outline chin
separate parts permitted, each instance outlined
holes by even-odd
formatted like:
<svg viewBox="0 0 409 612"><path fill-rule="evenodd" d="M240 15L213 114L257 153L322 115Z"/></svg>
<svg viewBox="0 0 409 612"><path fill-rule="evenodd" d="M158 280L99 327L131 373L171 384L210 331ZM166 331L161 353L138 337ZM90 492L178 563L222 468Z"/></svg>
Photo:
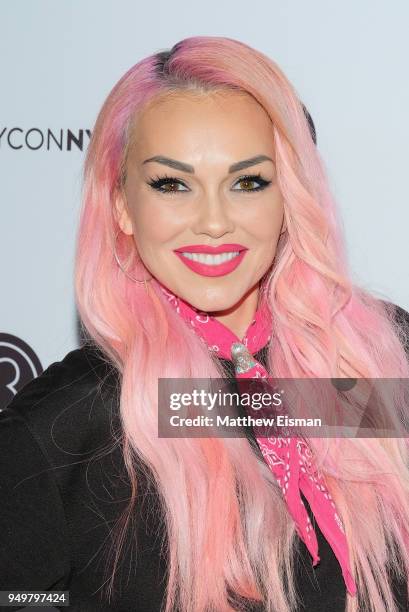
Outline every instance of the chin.
<svg viewBox="0 0 409 612"><path fill-rule="evenodd" d="M225 310L230 308L234 306L239 300L239 299L231 301L231 295L223 297L219 296L212 298L208 296L197 297L190 299L182 296L185 301L187 301L196 308L203 311L208 312L216 312Z"/></svg>

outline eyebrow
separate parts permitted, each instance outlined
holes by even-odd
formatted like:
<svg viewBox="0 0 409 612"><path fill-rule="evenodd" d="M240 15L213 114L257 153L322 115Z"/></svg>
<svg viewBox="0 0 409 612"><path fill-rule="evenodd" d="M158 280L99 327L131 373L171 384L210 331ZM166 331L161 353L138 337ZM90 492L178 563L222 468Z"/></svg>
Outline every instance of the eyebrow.
<svg viewBox="0 0 409 612"><path fill-rule="evenodd" d="M193 166L161 155L157 155L143 161L143 164L150 162L157 162L181 171L193 174L195 173ZM274 163L272 159L265 155L258 155L251 158L234 163L229 168L229 174L257 164L267 160Z"/></svg>

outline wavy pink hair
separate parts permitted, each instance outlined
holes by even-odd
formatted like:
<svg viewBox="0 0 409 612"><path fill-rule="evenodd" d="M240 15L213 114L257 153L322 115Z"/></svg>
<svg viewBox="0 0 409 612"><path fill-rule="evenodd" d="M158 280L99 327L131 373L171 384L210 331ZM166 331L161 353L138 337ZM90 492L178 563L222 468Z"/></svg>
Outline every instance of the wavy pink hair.
<svg viewBox="0 0 409 612"><path fill-rule="evenodd" d="M182 95L185 90L202 95L227 89L254 96L273 121L277 177L284 200L287 231L282 235L268 279L268 299L275 320L268 356L270 376L290 378L321 377L409 377L409 365L402 344L403 336L388 306L351 282L337 212L321 160L297 94L279 67L267 56L238 41L221 37L197 36L180 41L169 53L154 54L137 63L119 80L106 99L96 121L84 166L83 200L76 251L75 280L76 302L83 326L121 375L120 409L123 453L133 492L127 512L117 520L118 535L111 547L114 559L110 590L124 541L128 537L137 488L135 462L141 460L155 480L165 512L168 538L169 574L165 612L180 606L181 612L235 611L228 597L228 590L250 599L265 601L266 611L287 612L297 605L294 577L293 554L296 532L277 483L266 464L257 458L245 438L166 439L157 437L157 382L159 377L221 377L226 375L201 342L155 290L133 282L119 269L113 255L114 237L119 228L114 212L114 200L121 195L131 127L147 104L163 96ZM347 612L396 610L386 565L388 559L391 570L407 582L409 571L409 458L406 438L316 439L309 443L344 522L359 598L347 595ZM149 274L137 257L131 272L139 278ZM130 259L134 259L136 248L132 241Z"/></svg>

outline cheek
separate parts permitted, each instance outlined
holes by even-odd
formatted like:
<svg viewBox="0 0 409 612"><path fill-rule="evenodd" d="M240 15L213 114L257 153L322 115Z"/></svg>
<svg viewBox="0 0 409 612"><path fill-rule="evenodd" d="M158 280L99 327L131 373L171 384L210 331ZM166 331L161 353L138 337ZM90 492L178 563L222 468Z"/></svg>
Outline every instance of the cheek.
<svg viewBox="0 0 409 612"><path fill-rule="evenodd" d="M169 241L178 231L181 225L173 211L164 205L159 206L153 202L145 201L147 202L140 202L133 215L134 229L135 238L139 244L152 245L159 246Z"/></svg>
<svg viewBox="0 0 409 612"><path fill-rule="evenodd" d="M249 234L253 235L258 243L268 245L274 244L278 241L283 222L284 212L282 207L279 202L275 202L273 206L270 203L266 206L258 210L256 214L249 214L245 220L245 225Z"/></svg>

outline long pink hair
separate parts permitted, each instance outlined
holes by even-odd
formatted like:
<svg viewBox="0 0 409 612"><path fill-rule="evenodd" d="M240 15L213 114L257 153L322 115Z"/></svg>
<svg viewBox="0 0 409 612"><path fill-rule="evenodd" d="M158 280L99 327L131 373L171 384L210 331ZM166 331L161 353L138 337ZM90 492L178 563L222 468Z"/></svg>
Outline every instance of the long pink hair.
<svg viewBox="0 0 409 612"><path fill-rule="evenodd" d="M158 438L157 378L222 377L226 375L197 337L152 287L133 282L120 270L113 256L114 238L119 228L113 209L124 179L130 127L146 105L162 96L182 95L185 90L202 94L227 88L252 95L263 107L273 122L277 177L284 200L287 231L282 234L268 278L268 301L274 317L273 337L268 349L268 367L271 377L298 378L360 377L409 378L409 364L402 345L403 333L385 303L352 284L337 212L319 153L312 140L304 111L294 88L274 61L243 43L224 37L197 36L182 40L169 52L162 52L139 61L116 83L99 112L87 153L84 170L83 197L76 252L75 285L77 307L84 328L120 374L121 446L132 489L132 498L125 514L117 519L117 536L112 543L113 568L110 589L125 540L132 537L131 527L138 481L134 466L141 463L155 481L165 513L168 538L169 571L165 612L179 608L183 612L232 611L228 590L246 598L264 601L266 611L285 612L297 607L293 559L296 532L277 483L266 464L258 458L245 438ZM409 572L409 462L407 438L313 439L309 443L344 522L359 598L347 595L346 612L397 610L386 565L389 559L390 571L407 581ZM124 261L133 261L130 271L139 279L149 274L139 259L132 238L130 243L116 245Z"/></svg>

